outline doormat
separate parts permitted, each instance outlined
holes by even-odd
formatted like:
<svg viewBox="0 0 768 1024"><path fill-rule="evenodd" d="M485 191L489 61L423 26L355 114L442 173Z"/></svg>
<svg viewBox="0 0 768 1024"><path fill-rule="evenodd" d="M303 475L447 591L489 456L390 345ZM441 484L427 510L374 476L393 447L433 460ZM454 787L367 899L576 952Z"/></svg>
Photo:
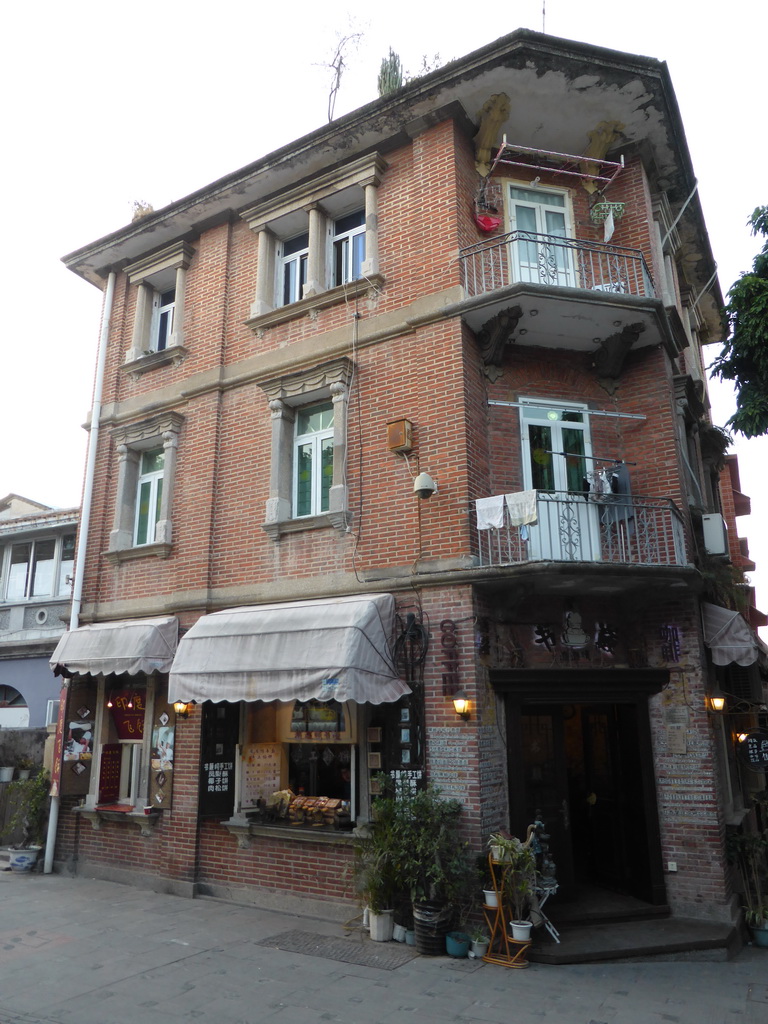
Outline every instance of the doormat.
<svg viewBox="0 0 768 1024"><path fill-rule="evenodd" d="M335 937L296 930L292 930L258 941L258 945L278 948L283 951L298 953L361 966L367 966L387 970L393 970L412 960L417 954L414 948L396 943L375 943L370 941L358 942Z"/></svg>

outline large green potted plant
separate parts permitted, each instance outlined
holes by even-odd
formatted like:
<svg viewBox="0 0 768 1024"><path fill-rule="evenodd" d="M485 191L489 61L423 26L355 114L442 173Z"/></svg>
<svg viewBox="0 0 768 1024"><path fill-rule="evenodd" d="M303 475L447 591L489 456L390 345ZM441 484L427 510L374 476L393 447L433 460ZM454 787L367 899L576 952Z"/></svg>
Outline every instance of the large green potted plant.
<svg viewBox="0 0 768 1024"><path fill-rule="evenodd" d="M728 848L729 858L738 868L741 878L744 901L745 920L751 931L756 945L768 948L768 826L758 831L731 833L728 838ZM768 809L768 790L754 795L753 799L759 810L761 820L765 822Z"/></svg>
<svg viewBox="0 0 768 1024"><path fill-rule="evenodd" d="M395 866L396 857L392 839L392 827L395 809L392 801L387 798L377 802L374 820L359 829L356 834L355 851L355 869L357 890L367 909L371 937L376 941L386 941L392 937L395 905L402 896Z"/></svg>
<svg viewBox="0 0 768 1024"><path fill-rule="evenodd" d="M429 786L416 791L405 785L397 785L386 775L379 779L383 792L374 803L374 819L367 827L367 834L358 838L358 888L369 901L383 891L395 902L403 892L410 897L416 929L416 944L420 952L440 954L445 953L445 937L456 909L463 902L472 872L465 842L460 831L461 802L442 798L437 787Z"/></svg>
<svg viewBox="0 0 768 1024"><path fill-rule="evenodd" d="M30 779L15 781L9 785L9 802L13 810L6 829L6 834L14 835L21 832L21 843L15 843L11 850L10 861L12 870L28 871L32 868L45 841L45 836L49 804L50 778L44 770Z"/></svg>

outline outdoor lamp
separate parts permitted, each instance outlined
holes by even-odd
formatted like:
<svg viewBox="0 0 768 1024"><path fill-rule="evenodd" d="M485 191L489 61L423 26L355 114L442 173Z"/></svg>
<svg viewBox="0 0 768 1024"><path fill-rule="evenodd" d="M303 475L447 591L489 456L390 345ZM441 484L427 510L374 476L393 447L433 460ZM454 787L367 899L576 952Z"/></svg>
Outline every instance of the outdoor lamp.
<svg viewBox="0 0 768 1024"><path fill-rule="evenodd" d="M466 721L470 719L469 701L463 691L459 689L453 696L453 702L455 711L458 716Z"/></svg>
<svg viewBox="0 0 768 1024"><path fill-rule="evenodd" d="M174 701L173 707L175 712L178 717L186 718L189 714L189 705L185 702L181 700Z"/></svg>
<svg viewBox="0 0 768 1024"><path fill-rule="evenodd" d="M722 713L725 706L725 697L718 691L709 697L709 702L711 710L718 713Z"/></svg>

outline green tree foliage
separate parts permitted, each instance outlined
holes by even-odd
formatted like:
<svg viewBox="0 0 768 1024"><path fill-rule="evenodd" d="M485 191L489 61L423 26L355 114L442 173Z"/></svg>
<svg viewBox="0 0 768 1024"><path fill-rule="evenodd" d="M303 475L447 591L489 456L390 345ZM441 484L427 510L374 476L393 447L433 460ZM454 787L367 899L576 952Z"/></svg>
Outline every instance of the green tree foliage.
<svg viewBox="0 0 768 1024"><path fill-rule="evenodd" d="M756 208L749 220L754 235L762 235L765 239L762 249L754 259L752 271L743 273L729 291L726 309L730 327L730 336L712 367L712 377L733 381L736 389L737 410L727 424L749 438L768 433L768 206Z"/></svg>

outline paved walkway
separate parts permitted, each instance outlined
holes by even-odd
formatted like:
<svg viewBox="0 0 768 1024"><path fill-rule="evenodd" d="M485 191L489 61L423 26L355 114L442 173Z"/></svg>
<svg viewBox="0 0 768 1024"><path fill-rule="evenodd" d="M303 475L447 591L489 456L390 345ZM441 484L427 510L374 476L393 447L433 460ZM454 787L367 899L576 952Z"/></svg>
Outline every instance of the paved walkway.
<svg viewBox="0 0 768 1024"><path fill-rule="evenodd" d="M682 962L558 967L534 965L520 972L474 961L416 957L396 967L386 961L405 952L398 944L373 944L358 931L349 933L329 914L318 916L318 904L308 906L315 916L277 911L275 899L265 899L266 909L150 893L103 881L0 872L0 1024L177 1024L182 1021L198 1024L448 1024L512 1024L552 1020L562 1024L766 1024L768 1020L768 950L746 948L735 961L724 963ZM329 950L338 954L340 939L354 944L353 964L322 957L323 938L330 938ZM306 951L290 952L263 941L287 933L293 937L280 942Z"/></svg>

